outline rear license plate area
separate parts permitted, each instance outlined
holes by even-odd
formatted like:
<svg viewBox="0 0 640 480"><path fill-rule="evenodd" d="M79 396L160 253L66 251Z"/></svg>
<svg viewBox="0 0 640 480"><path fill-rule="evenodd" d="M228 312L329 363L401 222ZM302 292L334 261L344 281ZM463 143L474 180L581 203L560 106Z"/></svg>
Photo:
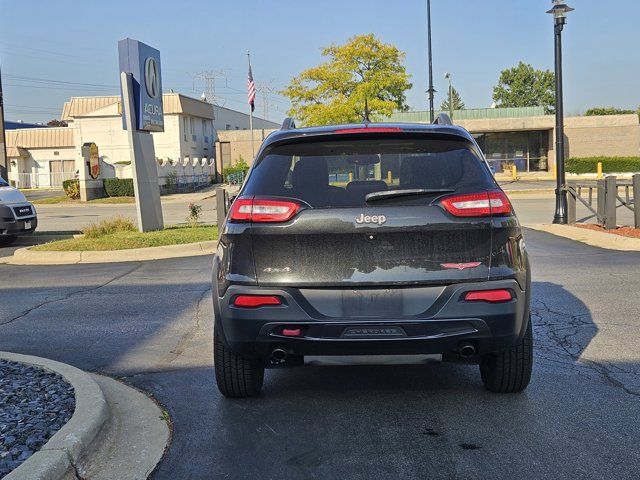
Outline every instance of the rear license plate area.
<svg viewBox="0 0 640 480"><path fill-rule="evenodd" d="M345 289L342 293L342 312L345 317L393 317L403 314L403 297L401 289Z"/></svg>

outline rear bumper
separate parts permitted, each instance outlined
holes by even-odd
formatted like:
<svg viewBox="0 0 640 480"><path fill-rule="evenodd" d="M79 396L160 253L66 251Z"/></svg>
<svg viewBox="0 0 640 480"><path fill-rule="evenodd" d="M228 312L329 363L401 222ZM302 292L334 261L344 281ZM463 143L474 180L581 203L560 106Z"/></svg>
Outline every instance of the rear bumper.
<svg viewBox="0 0 640 480"><path fill-rule="evenodd" d="M512 346L524 334L529 310L529 296L514 279L476 283L463 283L441 287L441 293L427 310L417 315L392 317L346 318L326 317L310 306L298 289L231 286L223 297L214 296L215 325L228 347L245 356L266 360L275 348L283 349L292 356L317 355L357 355L448 354L457 352L462 344L471 343L480 355ZM505 303L466 302L462 299L468 290L510 288L514 298ZM284 300L283 305L247 309L231 306L233 298L240 294L278 295ZM300 330L301 336L294 337L282 335L284 328Z"/></svg>

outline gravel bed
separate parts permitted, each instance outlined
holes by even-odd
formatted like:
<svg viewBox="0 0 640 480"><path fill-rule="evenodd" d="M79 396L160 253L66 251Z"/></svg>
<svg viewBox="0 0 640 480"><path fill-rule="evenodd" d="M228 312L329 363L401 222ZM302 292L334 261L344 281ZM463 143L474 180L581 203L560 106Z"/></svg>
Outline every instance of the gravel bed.
<svg viewBox="0 0 640 480"><path fill-rule="evenodd" d="M30 365L0 360L0 478L12 471L43 446L72 416L75 408L74 388L59 375Z"/></svg>

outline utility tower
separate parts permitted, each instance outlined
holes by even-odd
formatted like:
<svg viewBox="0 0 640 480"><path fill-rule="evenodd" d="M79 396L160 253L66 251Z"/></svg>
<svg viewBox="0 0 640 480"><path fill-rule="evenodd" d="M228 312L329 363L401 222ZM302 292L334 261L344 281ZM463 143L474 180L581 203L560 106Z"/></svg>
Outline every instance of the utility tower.
<svg viewBox="0 0 640 480"><path fill-rule="evenodd" d="M263 111L263 118L268 120L270 101L269 95L277 92L277 89L272 85L274 80L270 80L266 82L256 82L256 90L262 95Z"/></svg>
<svg viewBox="0 0 640 480"><path fill-rule="evenodd" d="M193 80L193 89L196 90L196 82L202 82L204 90L205 101L215 105L220 105L219 99L216 96L215 82L217 78L224 78L226 82L226 71L222 70L207 70L194 75Z"/></svg>

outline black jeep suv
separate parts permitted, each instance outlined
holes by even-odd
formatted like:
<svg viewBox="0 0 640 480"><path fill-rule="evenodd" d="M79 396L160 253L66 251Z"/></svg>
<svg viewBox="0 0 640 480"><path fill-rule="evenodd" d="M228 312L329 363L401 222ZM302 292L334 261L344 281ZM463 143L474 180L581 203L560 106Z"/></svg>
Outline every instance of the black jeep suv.
<svg viewBox="0 0 640 480"><path fill-rule="evenodd" d="M412 124L365 124L280 130L267 136L241 190L232 203L225 224L220 227L220 238L213 269L214 355L217 386L226 397L256 396L263 386L264 368L302 364L305 356L441 354L443 359L478 363L485 388L495 392L520 392L528 386L532 367L532 330L529 311L531 285L529 264L521 229L508 198L496 183L476 142L464 128L442 123L430 125Z"/></svg>

